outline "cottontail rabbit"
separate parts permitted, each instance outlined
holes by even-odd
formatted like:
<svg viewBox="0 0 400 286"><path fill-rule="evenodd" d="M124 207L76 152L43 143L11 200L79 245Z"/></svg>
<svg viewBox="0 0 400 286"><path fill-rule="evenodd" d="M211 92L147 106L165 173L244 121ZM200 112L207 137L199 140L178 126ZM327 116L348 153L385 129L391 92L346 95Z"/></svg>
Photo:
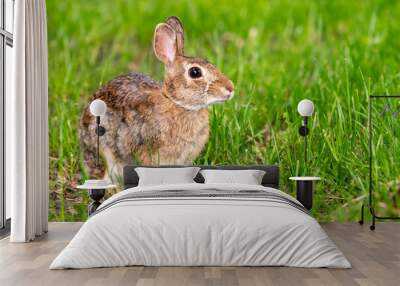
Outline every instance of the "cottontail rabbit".
<svg viewBox="0 0 400 286"><path fill-rule="evenodd" d="M163 84L145 75L132 72L115 78L103 86L93 95L92 99L101 99L107 103L107 111L101 120L101 124L107 129L106 134L100 138L100 152L107 165L108 171L112 174L121 175L123 166L131 163L134 157L138 158L141 163L146 165L189 164L199 155L209 138L208 105L228 100L233 96L234 84L212 65L203 59L184 56L184 36L182 24L177 17L169 17L165 23L161 23L156 26L153 44L155 56L165 64L165 76ZM86 165L91 176L104 178L106 169L104 163L100 162L101 166L96 169L96 147L95 120L87 106L82 113L80 125L80 139Z"/></svg>

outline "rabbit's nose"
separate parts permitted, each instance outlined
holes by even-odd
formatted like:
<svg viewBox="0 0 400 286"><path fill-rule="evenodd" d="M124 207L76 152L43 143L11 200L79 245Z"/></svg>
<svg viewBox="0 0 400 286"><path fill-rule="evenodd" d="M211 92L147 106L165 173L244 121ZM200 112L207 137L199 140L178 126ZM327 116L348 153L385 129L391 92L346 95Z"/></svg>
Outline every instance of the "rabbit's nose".
<svg viewBox="0 0 400 286"><path fill-rule="evenodd" d="M233 92L234 88L233 84L230 80L229 83L225 88L230 92Z"/></svg>

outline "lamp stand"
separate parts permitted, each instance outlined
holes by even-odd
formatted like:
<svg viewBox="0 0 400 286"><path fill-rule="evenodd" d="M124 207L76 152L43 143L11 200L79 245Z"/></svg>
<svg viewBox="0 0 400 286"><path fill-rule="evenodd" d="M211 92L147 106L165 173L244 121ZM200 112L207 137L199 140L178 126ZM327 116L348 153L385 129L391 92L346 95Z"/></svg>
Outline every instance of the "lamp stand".
<svg viewBox="0 0 400 286"><path fill-rule="evenodd" d="M103 126L100 125L100 116L96 116L96 127L95 132L97 136L97 146L96 163L96 168L100 167L99 166L99 142L100 136L103 136L105 134L106 130Z"/></svg>
<svg viewBox="0 0 400 286"><path fill-rule="evenodd" d="M89 189L89 196L92 200L92 203L89 205L88 210L88 216L95 212L97 208L101 205L101 201L105 194L106 190L105 188L103 189ZM106 129L102 126L100 124L100 116L96 116L96 127L95 132L97 136L97 143L96 164L96 168L100 167L99 166L99 153L100 137L104 135L106 133Z"/></svg>
<svg viewBox="0 0 400 286"><path fill-rule="evenodd" d="M309 134L309 130L307 126L308 122L308 117L306 116L304 116L303 124L299 129L299 134L304 137L304 159L305 165L307 162L307 135Z"/></svg>

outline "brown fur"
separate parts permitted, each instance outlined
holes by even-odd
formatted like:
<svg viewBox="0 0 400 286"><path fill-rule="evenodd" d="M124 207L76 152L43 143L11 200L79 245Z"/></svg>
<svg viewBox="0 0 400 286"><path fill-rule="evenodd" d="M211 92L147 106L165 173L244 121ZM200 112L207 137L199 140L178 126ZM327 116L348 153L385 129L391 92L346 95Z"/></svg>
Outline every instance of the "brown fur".
<svg viewBox="0 0 400 286"><path fill-rule="evenodd" d="M122 167L132 162L133 154L144 164L148 165L169 164L190 164L200 153L207 142L209 137L208 113L207 106L216 102L222 102L233 96L233 83L212 65L203 59L187 57L183 55L183 29L177 17L170 17L167 22L158 25L155 32L154 49L157 57L165 63L166 69L164 82L160 83L145 75L137 73L122 75L110 81L96 92L92 99L101 99L107 103L107 112L101 119L101 123L107 130L106 134L100 138L101 154L107 163L108 171L114 174L121 175ZM100 168L95 167L96 142L97 138L95 134L95 120L87 106L82 113L80 128L80 138L86 164L91 175L97 177L103 177L105 173L104 162ZM194 79L189 77L188 69L194 66L201 68L204 76Z"/></svg>

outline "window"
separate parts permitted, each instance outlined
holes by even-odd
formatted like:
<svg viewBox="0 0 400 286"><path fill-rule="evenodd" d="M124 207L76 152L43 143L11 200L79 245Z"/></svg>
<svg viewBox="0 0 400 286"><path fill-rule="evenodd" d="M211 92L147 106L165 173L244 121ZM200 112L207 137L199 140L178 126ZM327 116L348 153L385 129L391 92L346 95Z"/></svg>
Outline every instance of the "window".
<svg viewBox="0 0 400 286"><path fill-rule="evenodd" d="M14 7L14 0L0 0L0 230L0 235L9 229L9 224L11 215L10 210L10 195L5 188L5 152L4 148L5 134L5 99L11 92L11 74L13 66L12 47L13 49Z"/></svg>

